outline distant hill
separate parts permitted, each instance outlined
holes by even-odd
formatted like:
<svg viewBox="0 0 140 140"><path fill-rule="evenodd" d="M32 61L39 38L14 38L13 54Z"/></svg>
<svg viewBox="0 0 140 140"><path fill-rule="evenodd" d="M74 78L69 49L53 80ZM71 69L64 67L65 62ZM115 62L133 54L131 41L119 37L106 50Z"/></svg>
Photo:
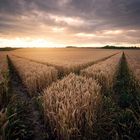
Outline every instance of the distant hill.
<svg viewBox="0 0 140 140"><path fill-rule="evenodd" d="M100 47L84 47L72 46L67 46L64 48L72 48L85 49L100 49Z"/></svg>
<svg viewBox="0 0 140 140"><path fill-rule="evenodd" d="M7 47L3 47L5 48L0 48L0 51L10 51L18 49L21 49L19 48L15 48Z"/></svg>
<svg viewBox="0 0 140 140"><path fill-rule="evenodd" d="M118 46L113 46L107 45L101 48L106 49L140 49L139 47L134 46L130 47Z"/></svg>
<svg viewBox="0 0 140 140"><path fill-rule="evenodd" d="M78 48L75 46L66 46L66 48Z"/></svg>

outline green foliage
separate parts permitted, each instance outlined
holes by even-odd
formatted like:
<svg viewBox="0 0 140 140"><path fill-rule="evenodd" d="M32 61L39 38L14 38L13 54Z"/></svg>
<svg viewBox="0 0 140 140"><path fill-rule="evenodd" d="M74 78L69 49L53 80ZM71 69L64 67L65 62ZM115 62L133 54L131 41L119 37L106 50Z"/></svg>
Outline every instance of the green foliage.
<svg viewBox="0 0 140 140"><path fill-rule="evenodd" d="M32 139L33 135L33 131L32 120L30 120L31 116L30 115L30 111L29 104L23 101L18 97L13 97L14 100L9 104L7 110L8 124L5 130L5 139L8 140L16 140L14 139L23 140L27 140Z"/></svg>
<svg viewBox="0 0 140 140"><path fill-rule="evenodd" d="M123 92L125 93L121 94L120 99L119 97L119 102L118 102L121 108L125 108L130 107L132 103L134 100L134 99L133 95Z"/></svg>
<svg viewBox="0 0 140 140"><path fill-rule="evenodd" d="M117 108L116 109L116 105L111 96L103 96L103 107L104 111L109 113L110 112L115 112Z"/></svg>
<svg viewBox="0 0 140 140"><path fill-rule="evenodd" d="M44 119L44 114L43 101L43 97L41 96L37 97L35 97L32 99L34 103L35 108L39 111L40 118L43 119Z"/></svg>
<svg viewBox="0 0 140 140"><path fill-rule="evenodd" d="M140 136L140 116L137 111L136 113L135 110L130 109L126 109L124 110L120 110L122 111L118 112L118 114L114 121L115 125L116 123L118 134L119 132L120 138L121 139L126 139L126 138L138 140Z"/></svg>

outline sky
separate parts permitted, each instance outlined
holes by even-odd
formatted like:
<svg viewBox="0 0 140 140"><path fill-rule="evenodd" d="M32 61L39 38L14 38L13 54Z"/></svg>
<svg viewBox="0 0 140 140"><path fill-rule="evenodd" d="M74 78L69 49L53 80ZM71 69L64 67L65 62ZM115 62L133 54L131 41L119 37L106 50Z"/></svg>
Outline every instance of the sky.
<svg viewBox="0 0 140 140"><path fill-rule="evenodd" d="M128 46L140 46L140 0L0 0L0 47L10 46L13 47L62 47L66 46L95 47L107 45Z"/></svg>

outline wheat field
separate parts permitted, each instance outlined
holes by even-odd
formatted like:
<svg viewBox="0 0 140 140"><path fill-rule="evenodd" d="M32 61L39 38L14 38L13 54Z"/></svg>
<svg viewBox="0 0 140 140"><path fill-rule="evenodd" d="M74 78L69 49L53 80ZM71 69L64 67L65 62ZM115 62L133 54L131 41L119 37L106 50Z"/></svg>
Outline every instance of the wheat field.
<svg viewBox="0 0 140 140"><path fill-rule="evenodd" d="M120 53L114 56L110 59L108 59L98 64L96 64L86 68L86 69L81 70L81 74L82 76L91 77L96 80L101 84L103 89L105 90L110 89L113 85L113 81L115 77L116 72L117 72L120 59L122 54Z"/></svg>
<svg viewBox="0 0 140 140"><path fill-rule="evenodd" d="M27 88L27 91L28 89L30 95L33 96L33 93L36 93L47 86L49 86L52 82L57 80L57 70L53 67L40 64L33 62L27 61L29 60L24 60L24 59L13 56L10 56L9 58L11 62L12 63L14 68L18 73L23 83Z"/></svg>
<svg viewBox="0 0 140 140"><path fill-rule="evenodd" d="M44 94L43 98L44 102L43 106L44 108L44 114L46 121L50 121L52 132L55 132L58 138L63 139L70 139L70 137L77 137L73 135L79 135L81 133L82 129L88 130L86 131L92 130L92 126L94 125L94 121L96 121L96 111L100 104L101 97L100 92L100 87L96 81L90 78L90 79L81 76L77 76L73 74L70 74L70 75L66 77L62 80L57 82L57 83L52 84L50 88L44 90ZM83 128L84 124L87 127Z"/></svg>
<svg viewBox="0 0 140 140"><path fill-rule="evenodd" d="M140 81L140 63L139 65L140 61L140 56L139 51L127 51L125 52L127 57L129 66L131 70L135 76L138 81Z"/></svg>
<svg viewBox="0 0 140 140"><path fill-rule="evenodd" d="M57 48L50 48L46 49L34 49L32 52L32 49L24 49L24 51L21 50L23 49L19 49L12 52L13 55L21 57L26 58L33 61L42 63L47 65L56 67L61 74L64 75L68 74L72 72L77 72L82 69L88 66L88 65L92 65L95 62L105 58L111 55L118 53L120 51L112 50L106 51L108 50L101 51L100 49L94 50L96 49L77 49L69 48L65 49L61 48L57 49ZM93 54L94 52L94 56Z"/></svg>
<svg viewBox="0 0 140 140"><path fill-rule="evenodd" d="M115 139L122 139L129 138L138 140L139 136L139 132L140 128L139 124L140 120L140 112L139 108L140 102L140 50L113 50L81 48L52 48L50 49L19 49L7 52L0 52L0 130L0 139L5 140L23 139L54 140L88 140L97 139L101 140L108 139L114 140Z"/></svg>

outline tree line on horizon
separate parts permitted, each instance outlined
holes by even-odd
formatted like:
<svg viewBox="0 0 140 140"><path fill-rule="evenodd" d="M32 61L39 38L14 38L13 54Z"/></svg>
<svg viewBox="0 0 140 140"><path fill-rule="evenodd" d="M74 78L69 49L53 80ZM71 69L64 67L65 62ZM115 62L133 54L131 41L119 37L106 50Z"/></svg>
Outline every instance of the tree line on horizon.
<svg viewBox="0 0 140 140"><path fill-rule="evenodd" d="M105 49L140 49L140 47L134 46L129 47L121 46L105 45L107 46L101 47L84 47L70 46L66 46L66 48L95 48L93 49L97 48L100 49L98 48ZM3 47L1 48L0 46L0 51L10 51L18 49L21 49L21 47L16 48L12 47Z"/></svg>

